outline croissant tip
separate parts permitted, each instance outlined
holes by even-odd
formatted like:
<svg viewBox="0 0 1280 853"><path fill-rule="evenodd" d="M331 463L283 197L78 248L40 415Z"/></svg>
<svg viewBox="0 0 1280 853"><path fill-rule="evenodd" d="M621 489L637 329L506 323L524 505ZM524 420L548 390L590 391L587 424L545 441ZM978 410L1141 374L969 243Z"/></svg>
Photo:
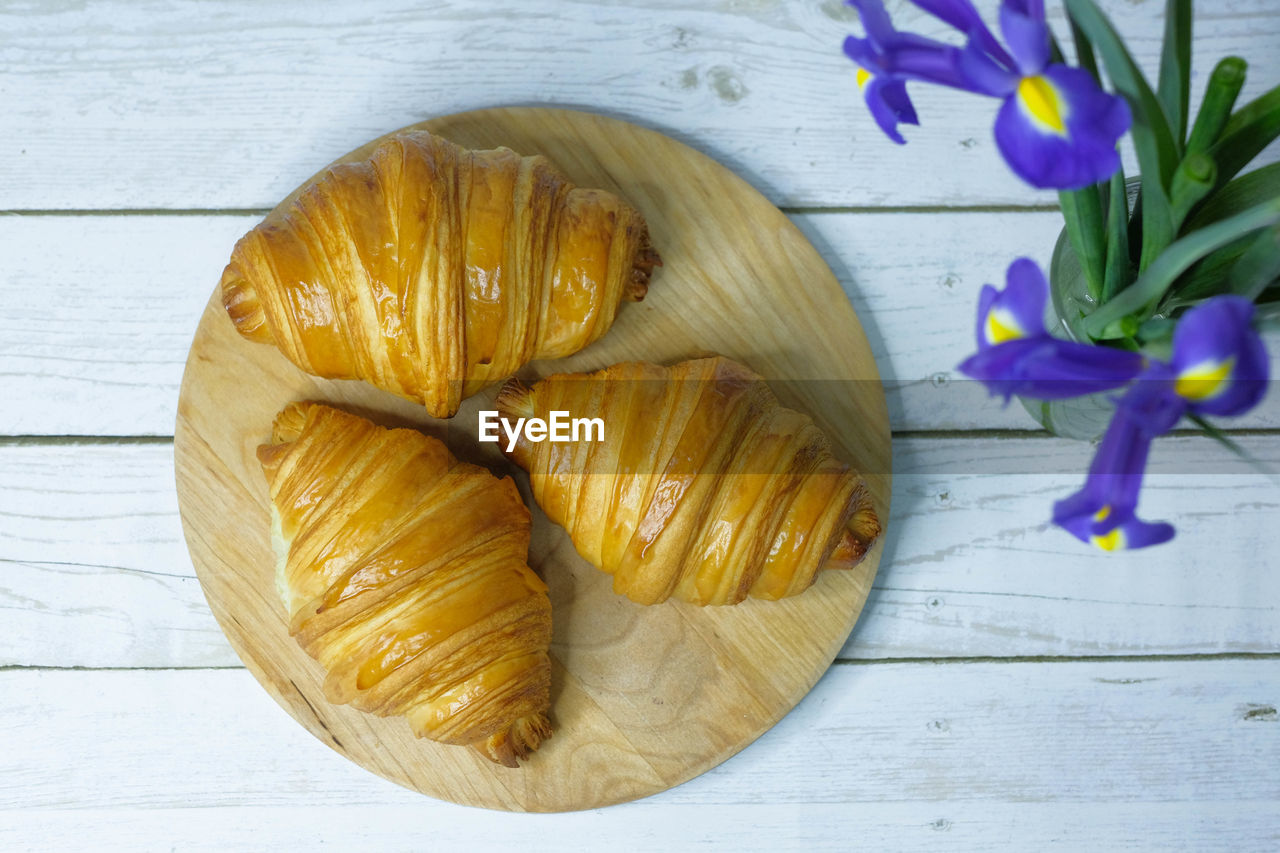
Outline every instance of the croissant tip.
<svg viewBox="0 0 1280 853"><path fill-rule="evenodd" d="M263 343L270 343L274 340L266 321L266 315L255 288L241 273L236 264L232 261L224 270L220 283L223 306L241 336L253 341Z"/></svg>
<svg viewBox="0 0 1280 853"><path fill-rule="evenodd" d="M522 717L512 722L508 728L495 734L483 742L472 744L480 753L493 762L511 768L518 768L521 760L527 759L552 733L550 721L544 713L538 713L533 715Z"/></svg>
<svg viewBox="0 0 1280 853"><path fill-rule="evenodd" d="M526 418L531 417L535 414L532 399L532 389L525 385L521 380L513 377L505 382L496 396L495 403L500 413L504 416L513 415Z"/></svg>
<svg viewBox="0 0 1280 853"><path fill-rule="evenodd" d="M860 483L852 497L853 511L823 568L830 569L852 569L864 558L881 534L882 526L873 506L865 483Z"/></svg>
<svg viewBox="0 0 1280 853"><path fill-rule="evenodd" d="M628 301L638 302L643 300L647 293L649 283L655 267L663 265L661 257L651 243L647 231L642 237L641 244L636 253L633 263L630 278L624 287L623 298Z"/></svg>
<svg viewBox="0 0 1280 853"><path fill-rule="evenodd" d="M279 444L290 442L297 440L305 428L308 412L318 404L310 402L290 402L275 417L272 428L272 439L274 443Z"/></svg>

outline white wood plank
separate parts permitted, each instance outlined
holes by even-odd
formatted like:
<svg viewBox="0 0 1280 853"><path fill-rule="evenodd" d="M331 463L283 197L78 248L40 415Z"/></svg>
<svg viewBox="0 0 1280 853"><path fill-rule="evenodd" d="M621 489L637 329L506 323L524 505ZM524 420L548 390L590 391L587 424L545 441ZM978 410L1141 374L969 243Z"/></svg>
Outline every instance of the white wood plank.
<svg viewBox="0 0 1280 853"><path fill-rule="evenodd" d="M1053 203L1053 194L1033 190L1012 177L994 149L991 128L997 101L918 85L912 93L925 126L909 130L905 148L888 143L867 115L840 43L855 27L856 14L837 1L703 3L651 0L625 4L515 0L425 3L395 0L301 8L294 3L147 1L82 4L9 4L2 11L5 121L0 126L0 209L241 208L270 206L320 165L378 135L426 117L499 104L558 104L604 112L664 130L727 163L780 203L792 205L924 205ZM1229 52L1253 62L1245 97L1255 96L1280 77L1280 11L1272 0L1224 0L1197 6L1195 102L1214 60ZM1105 0L1104 6L1153 80L1158 65L1162 3ZM907 3L892 8L900 28L946 38L948 29ZM1058 4L1050 4L1059 33L1066 36ZM978 3L994 21L995 0Z"/></svg>
<svg viewBox="0 0 1280 853"><path fill-rule="evenodd" d="M33 664L56 666L216 666L239 665L205 602L183 541L176 500L170 446L81 446L6 448L0 451L0 606L3 613L0 665Z"/></svg>
<svg viewBox="0 0 1280 853"><path fill-rule="evenodd" d="M1280 810L1268 802L1127 802L1102 804L1002 802L996 805L920 803L786 803L767 806L712 803L672 803L658 800L563 816L514 815L462 808L429 801L391 805L244 806L209 808L42 809L5 814L0 839L12 851L120 851L157 850L210 851L310 850L317 849L410 851L454 848L481 851L595 851L618 848L639 853L694 849L745 851L809 850L992 851L1026 850L1227 851L1274 849L1280 842Z"/></svg>
<svg viewBox="0 0 1280 853"><path fill-rule="evenodd" d="M1280 808L1280 726L1276 714L1280 660L1250 660L835 666L791 714L742 753L700 778L643 801L593 812L535 817L482 812L432 801L373 776L326 749L285 716L244 671L0 672L0 778L4 779L0 842L8 849L114 848L165 847L235 849L331 844L341 849L459 848L597 849L604 844L653 849L709 844L729 849L770 849L784 843L831 849L857 847L908 849L1038 849L1042 846L1119 849L1265 849L1275 845Z"/></svg>
<svg viewBox="0 0 1280 853"><path fill-rule="evenodd" d="M892 512L884 560L864 614L841 654L845 659L1280 652L1280 576L1273 551L1274 521L1280 510L1280 485L1249 469L1206 439L1170 438L1158 442L1141 507L1145 517L1175 521L1180 538L1155 551L1111 555L1083 546L1047 523L1052 503L1080 485L1091 453L1086 445L1052 439L916 439L897 442ZM0 633L0 665L114 667L238 666L206 606L182 541L168 445L72 445L0 448L0 604L6 629ZM1250 452L1280 467L1280 437L1244 438Z"/></svg>
<svg viewBox="0 0 1280 853"><path fill-rule="evenodd" d="M194 327L236 239L258 221L256 216L161 216L0 216L0 244L11 249L0 277L0 379L7 405L0 409L0 435L171 435L179 385ZM954 369L974 348L972 321L981 284L1002 282L1011 259L1026 254L1046 266L1061 225L1060 215L1051 212L987 213L824 213L792 217L834 270L858 312L886 386L892 424L896 430L1033 429L1037 424L1016 404L1006 408ZM1235 427L1280 427L1280 396L1272 395L1256 412L1225 424ZM1280 375L1280 334L1271 338L1273 375Z"/></svg>

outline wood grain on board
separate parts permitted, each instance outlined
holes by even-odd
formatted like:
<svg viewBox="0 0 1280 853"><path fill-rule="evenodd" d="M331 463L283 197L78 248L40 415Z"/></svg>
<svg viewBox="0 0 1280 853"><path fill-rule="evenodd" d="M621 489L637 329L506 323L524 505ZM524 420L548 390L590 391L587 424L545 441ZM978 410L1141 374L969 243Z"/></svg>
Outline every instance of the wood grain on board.
<svg viewBox="0 0 1280 853"><path fill-rule="evenodd" d="M196 333L183 381L174 447L179 502L191 556L212 610L236 651L276 700L317 737L370 770L432 796L465 804L515 810L558 811L597 807L652 794L699 774L743 748L784 715L816 682L843 644L863 605L879 560L879 547L850 572L827 573L806 593L777 603L751 600L735 607L639 606L613 594L609 579L577 557L563 532L535 511L530 561L550 586L553 612L553 722L557 734L516 771L491 764L472 751L415 740L403 718L381 719L324 701L320 668L289 638L272 579L266 489L255 453L277 411L292 400L321 398L373 413L375 420L415 424L445 440L458 457L510 471L495 445L476 443L477 411L493 408L493 388L468 400L452 421L432 421L415 405L359 382L326 382L301 373L273 348L240 339L215 292ZM879 514L888 518L890 455L887 413L873 358L852 308L822 258L775 207L725 168L671 139L615 120L569 111L503 108L437 119L424 126L468 148L509 147L521 153L544 153L578 185L616 191L642 211L665 263L643 303L627 305L606 337L573 357L529 366L524 376L589 369L634 359L666 363L712 351L744 362L771 382L782 400L807 412L831 439L835 453L865 475ZM374 142L343 159L368 156Z"/></svg>

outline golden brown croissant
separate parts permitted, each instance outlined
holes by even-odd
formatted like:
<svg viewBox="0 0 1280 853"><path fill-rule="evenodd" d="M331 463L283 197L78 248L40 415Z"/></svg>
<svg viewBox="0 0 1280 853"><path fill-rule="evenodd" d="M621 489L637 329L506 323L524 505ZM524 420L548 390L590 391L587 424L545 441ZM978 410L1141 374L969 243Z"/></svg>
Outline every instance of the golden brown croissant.
<svg viewBox="0 0 1280 853"><path fill-rule="evenodd" d="M272 444L259 447L258 455L270 486L278 581L290 618L290 633L326 669L326 698L381 716L405 715L416 735L445 743L470 745L495 762L513 767L548 735L550 606L544 583L526 566L531 517L510 477L499 480L483 468L456 461L441 442L410 429L389 430L325 405L294 403L276 416Z"/></svg>
<svg viewBox="0 0 1280 853"><path fill-rule="evenodd" d="M379 144L368 160L333 166L284 210L274 212L238 242L221 279L222 300L241 336L275 346L302 370L326 378L362 379L393 393L423 403L433 417L453 416L461 400L534 359L565 357L597 339L610 328L621 300L643 299L653 266L659 262L642 215L620 198L601 190L576 188L542 156L522 157L505 148L472 152L427 132L405 132Z"/></svg>
<svg viewBox="0 0 1280 853"><path fill-rule="evenodd" d="M548 419L557 410L567 418L600 418L604 440L559 442L530 440L522 428L510 456L529 472L534 497L550 519L566 528L579 554L614 578L614 590L646 605L673 597L699 605L738 603L748 596L770 600L797 594L811 585L820 569L850 568L863 557L881 530L865 483L832 455L828 440L807 416L781 406L761 378L734 361L719 357L685 361L668 368L646 363L621 363L595 373L551 376L526 389L513 379L502 388L496 405L509 430L519 417Z"/></svg>

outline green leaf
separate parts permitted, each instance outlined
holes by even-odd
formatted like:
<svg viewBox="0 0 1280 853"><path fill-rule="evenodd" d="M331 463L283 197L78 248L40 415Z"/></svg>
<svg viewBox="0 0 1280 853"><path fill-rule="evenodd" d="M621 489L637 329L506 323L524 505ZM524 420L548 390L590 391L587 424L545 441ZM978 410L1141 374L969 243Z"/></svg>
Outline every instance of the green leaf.
<svg viewBox="0 0 1280 853"><path fill-rule="evenodd" d="M1050 41L1050 62L1056 64L1067 64L1065 56L1055 35L1050 31L1049 37Z"/></svg>
<svg viewBox="0 0 1280 853"><path fill-rule="evenodd" d="M1158 82L1158 97L1168 118L1177 144L1180 150L1186 137L1190 83L1192 19L1191 0L1167 0L1165 16L1165 30Z"/></svg>
<svg viewBox="0 0 1280 853"><path fill-rule="evenodd" d="M1102 207L1097 184L1075 191L1060 191L1059 198L1069 240L1079 260L1090 296L1097 300L1102 293L1104 260L1106 251Z"/></svg>
<svg viewBox="0 0 1280 853"><path fill-rule="evenodd" d="M1142 323L1138 331L1138 335L1145 345L1154 342L1165 342L1170 341L1177 326L1176 320L1164 317L1153 317Z"/></svg>
<svg viewBox="0 0 1280 853"><path fill-rule="evenodd" d="M1245 80L1247 69L1246 61L1238 57L1224 57L1217 65L1210 76L1203 99L1186 147L1186 154L1205 152L1217 141L1230 118L1231 111Z"/></svg>
<svg viewBox="0 0 1280 853"><path fill-rule="evenodd" d="M1224 131L1228 134L1233 134L1242 130L1267 115L1272 113L1280 104L1280 86L1276 86L1248 103L1232 114Z"/></svg>
<svg viewBox="0 0 1280 853"><path fill-rule="evenodd" d="M1132 135L1142 175L1142 242L1138 268L1144 271L1174 238L1175 234L1168 196L1174 172L1181 158L1163 107L1111 24L1092 0L1065 0L1070 17L1085 33L1101 56L1114 86L1126 99L1133 114Z"/></svg>
<svg viewBox="0 0 1280 853"><path fill-rule="evenodd" d="M1275 483L1280 484L1280 474L1269 464L1250 453L1237 443L1226 433L1200 415L1189 413L1187 418L1194 423L1209 437L1213 439L1243 460L1249 463Z"/></svg>
<svg viewBox="0 0 1280 853"><path fill-rule="evenodd" d="M1169 246L1139 277L1134 284L1094 311L1084 322L1085 332L1095 339L1101 339L1104 331L1131 315L1140 322L1151 316L1152 310L1177 278L1193 264L1215 250L1260 229L1280 224L1280 199L1273 199L1227 219L1191 233Z"/></svg>
<svg viewBox="0 0 1280 853"><path fill-rule="evenodd" d="M1167 190L1180 157L1163 107L1111 24L1092 0L1064 0L1071 19L1088 37L1094 47L1101 55L1114 86L1127 100L1133 113L1134 125L1132 131L1143 176L1159 176L1161 190Z"/></svg>
<svg viewBox="0 0 1280 853"><path fill-rule="evenodd" d="M1223 185L1237 174L1263 150L1280 135L1280 87L1279 85L1243 107L1231 116L1218 141L1210 148L1210 154L1218 165L1218 186Z"/></svg>
<svg viewBox="0 0 1280 853"><path fill-rule="evenodd" d="M1232 267L1227 282L1229 291L1253 301L1259 298L1263 292L1280 277L1280 227L1272 227L1264 230L1253 238L1249 246Z"/></svg>
<svg viewBox="0 0 1280 853"><path fill-rule="evenodd" d="M1254 326L1261 332L1273 331L1280 332L1280 302L1276 302L1258 306L1254 319Z"/></svg>
<svg viewBox="0 0 1280 853"><path fill-rule="evenodd" d="M1123 169L1119 169L1110 179L1106 233L1107 231L1102 297L1101 302L1107 302L1132 282L1128 236L1128 220L1129 214Z"/></svg>
<svg viewBox="0 0 1280 853"><path fill-rule="evenodd" d="M1101 79L1096 59L1092 45L1087 36L1080 28L1073 19L1068 16L1072 37L1075 47L1078 66L1087 71L1101 84Z"/></svg>
<svg viewBox="0 0 1280 853"><path fill-rule="evenodd" d="M1280 198L1280 163L1274 163L1259 168L1236 178L1215 191L1209 197L1192 216L1186 227L1188 231L1199 229L1228 217L1237 212L1275 198Z"/></svg>
<svg viewBox="0 0 1280 853"><path fill-rule="evenodd" d="M1206 153L1190 153L1184 159L1175 173L1170 194L1171 214L1175 230L1179 228L1194 206L1200 202L1211 190L1215 183L1217 171L1214 161Z"/></svg>
<svg viewBox="0 0 1280 853"><path fill-rule="evenodd" d="M1194 264L1180 277L1159 306L1156 314L1167 315L1178 309L1197 304L1205 299L1226 291L1228 278L1232 269L1250 244L1250 236L1234 241L1210 253Z"/></svg>

